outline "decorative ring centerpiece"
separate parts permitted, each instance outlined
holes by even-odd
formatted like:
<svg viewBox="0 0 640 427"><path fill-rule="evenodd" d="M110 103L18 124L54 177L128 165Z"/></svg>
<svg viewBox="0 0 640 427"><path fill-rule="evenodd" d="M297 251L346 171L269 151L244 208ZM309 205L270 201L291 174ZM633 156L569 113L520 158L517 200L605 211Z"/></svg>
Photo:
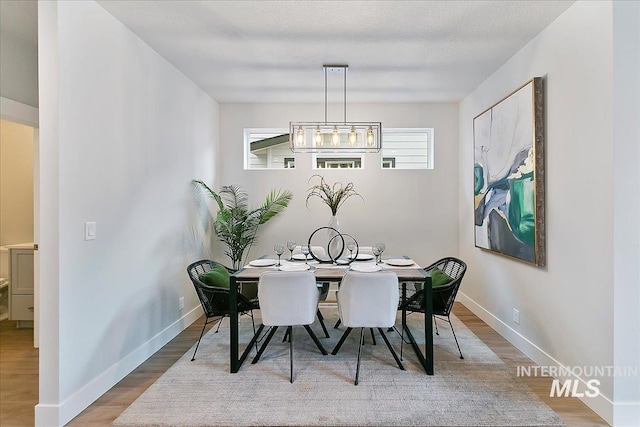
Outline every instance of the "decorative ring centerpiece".
<svg viewBox="0 0 640 427"><path fill-rule="evenodd" d="M341 233L335 228L327 226L323 226L318 228L312 232L308 239L309 253L312 257L312 258L321 263L332 263L344 265L348 265L356 259L359 252L359 247L355 238L349 234ZM326 249L327 257L320 257L319 254L314 254L312 242L315 235L322 230L327 230L335 232L335 235L328 241ZM347 262L343 261L339 261L344 252L347 247L345 243L345 238L352 240L355 245L355 256L352 256ZM337 245L333 242L337 241Z"/></svg>

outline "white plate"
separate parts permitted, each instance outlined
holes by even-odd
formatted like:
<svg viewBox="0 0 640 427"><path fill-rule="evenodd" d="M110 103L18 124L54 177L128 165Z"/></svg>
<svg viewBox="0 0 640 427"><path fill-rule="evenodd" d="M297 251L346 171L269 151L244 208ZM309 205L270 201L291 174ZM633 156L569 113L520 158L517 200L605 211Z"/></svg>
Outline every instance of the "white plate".
<svg viewBox="0 0 640 427"><path fill-rule="evenodd" d="M371 260L375 257L373 255L369 254L358 254L356 258L356 260ZM351 255L347 256L351 259L354 257Z"/></svg>
<svg viewBox="0 0 640 427"><path fill-rule="evenodd" d="M410 266L414 264L413 260L407 259L389 259L384 261L386 264L394 266Z"/></svg>
<svg viewBox="0 0 640 427"><path fill-rule="evenodd" d="M305 255L300 253L301 254L294 254L292 257L293 260L297 260L304 261L305 259ZM309 260L314 258L310 255L307 255L306 258L307 259Z"/></svg>
<svg viewBox="0 0 640 427"><path fill-rule="evenodd" d="M279 268L282 271L304 271L309 269L311 267L307 264L281 264Z"/></svg>
<svg viewBox="0 0 640 427"><path fill-rule="evenodd" d="M257 259L255 260L251 261L250 260L249 265L256 267L263 267L275 265L278 261L274 259Z"/></svg>
<svg viewBox="0 0 640 427"><path fill-rule="evenodd" d="M373 264L351 264L350 269L355 271L362 272L374 272L379 271L382 269L379 265Z"/></svg>

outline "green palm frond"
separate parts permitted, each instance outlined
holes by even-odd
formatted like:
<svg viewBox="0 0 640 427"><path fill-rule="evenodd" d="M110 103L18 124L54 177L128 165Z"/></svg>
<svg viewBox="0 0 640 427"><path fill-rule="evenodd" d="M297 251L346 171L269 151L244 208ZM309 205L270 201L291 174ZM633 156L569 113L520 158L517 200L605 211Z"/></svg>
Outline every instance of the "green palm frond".
<svg viewBox="0 0 640 427"><path fill-rule="evenodd" d="M218 205L218 209L224 209L224 204L220 196L205 183L199 180L193 180L192 182L197 192L202 193L204 189L204 191L208 197L210 197L214 199Z"/></svg>
<svg viewBox="0 0 640 427"><path fill-rule="evenodd" d="M259 224L263 224L285 209L288 205L294 195L287 190L279 191L272 190L267 196L265 201L262 206L258 208L259 216Z"/></svg>
<svg viewBox="0 0 640 427"><path fill-rule="evenodd" d="M248 211L248 193L243 189L239 186L235 185L230 185L228 186L223 186L220 192L221 196L224 201L226 206L231 209L237 208L243 211Z"/></svg>
<svg viewBox="0 0 640 427"><path fill-rule="evenodd" d="M286 190L282 191L271 190L262 205L255 209L249 210L248 194L243 188L237 185L222 186L220 195L207 186L203 181L192 180L197 191L215 199L218 205L218 211L213 222L213 229L216 235L226 246L225 253L231 260L235 269L239 269L242 265L243 256L247 255L251 246L257 242L257 228L285 209L292 198L292 193Z"/></svg>

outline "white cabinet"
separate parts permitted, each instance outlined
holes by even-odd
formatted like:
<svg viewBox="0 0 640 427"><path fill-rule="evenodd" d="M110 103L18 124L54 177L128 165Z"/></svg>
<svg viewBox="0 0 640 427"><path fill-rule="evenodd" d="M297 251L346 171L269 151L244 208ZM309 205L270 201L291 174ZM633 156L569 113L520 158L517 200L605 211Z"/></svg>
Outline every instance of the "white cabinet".
<svg viewBox="0 0 640 427"><path fill-rule="evenodd" d="M34 269L33 265L34 253L33 244L29 245L9 245L9 274L10 278L9 303L9 319L17 321L17 327L32 327L34 318Z"/></svg>
<svg viewBox="0 0 640 427"><path fill-rule="evenodd" d="M0 321L8 319L8 311L9 305L8 301L9 297L8 298L9 290L9 283L8 278L0 278Z"/></svg>

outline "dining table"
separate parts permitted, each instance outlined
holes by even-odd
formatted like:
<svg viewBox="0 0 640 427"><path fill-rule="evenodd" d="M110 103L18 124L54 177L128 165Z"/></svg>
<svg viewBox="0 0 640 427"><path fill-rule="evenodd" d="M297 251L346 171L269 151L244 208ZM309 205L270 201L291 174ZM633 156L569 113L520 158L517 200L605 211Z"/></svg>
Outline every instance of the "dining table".
<svg viewBox="0 0 640 427"><path fill-rule="evenodd" d="M425 291L424 335L425 349L424 354L407 325L406 319L407 315L406 309L402 309L402 328L406 334L407 339L413 348L420 363L423 367L427 375L434 375L432 314L433 308L431 278L427 272L414 262L408 266L397 266L386 264L384 261L380 264L384 270L396 273L401 289L401 308L407 298L407 282L422 283ZM256 266L247 265L230 276L229 303L231 308L230 317L230 373L237 373L241 367L264 328L262 323L240 356L239 330L237 304L237 294L240 285L248 283L258 283L262 272L271 271L278 267L270 266ZM351 267L347 265L326 265L314 263L312 270L318 282L340 282L346 273ZM412 259L407 256L403 256L402 259Z"/></svg>

